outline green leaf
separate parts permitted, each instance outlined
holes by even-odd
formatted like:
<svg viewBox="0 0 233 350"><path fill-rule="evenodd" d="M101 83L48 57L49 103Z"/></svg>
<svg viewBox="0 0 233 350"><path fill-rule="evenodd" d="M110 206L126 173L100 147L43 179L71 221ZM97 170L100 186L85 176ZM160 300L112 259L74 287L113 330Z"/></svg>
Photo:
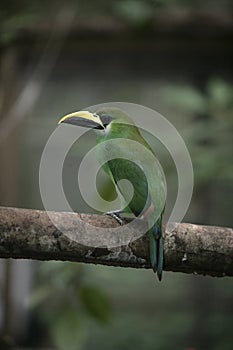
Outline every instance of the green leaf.
<svg viewBox="0 0 233 350"><path fill-rule="evenodd" d="M105 294L97 288L89 286L82 286L80 290L80 297L88 313L96 319L104 323L108 323L110 320L112 312L111 306L109 300Z"/></svg>
<svg viewBox="0 0 233 350"><path fill-rule="evenodd" d="M56 317L50 325L50 332L53 342L57 349L62 350L77 350L82 348L87 337L87 330L86 325L80 315L75 309L71 308L66 308L56 314Z"/></svg>
<svg viewBox="0 0 233 350"><path fill-rule="evenodd" d="M171 86L164 89L165 96L167 100L168 101L166 102L175 107L187 112L198 113L202 113L206 112L207 106L206 100L205 98L198 90L187 85L187 86L183 85L185 86Z"/></svg>
<svg viewBox="0 0 233 350"><path fill-rule="evenodd" d="M207 90L209 94L211 100L214 104L219 106L223 108L225 108L229 106L233 107L233 90L232 85L218 78L213 78L208 82L207 86Z"/></svg>
<svg viewBox="0 0 233 350"><path fill-rule="evenodd" d="M118 13L122 16L127 20L131 22L140 23L141 23L151 18L153 14L151 4L144 1L134 0L123 0L125 1L120 1L116 2L114 8L115 8L117 13Z"/></svg>
<svg viewBox="0 0 233 350"><path fill-rule="evenodd" d="M32 291L29 297L28 297L26 305L30 308L33 308L43 303L51 294L51 289L48 285L44 285L41 287L39 287Z"/></svg>

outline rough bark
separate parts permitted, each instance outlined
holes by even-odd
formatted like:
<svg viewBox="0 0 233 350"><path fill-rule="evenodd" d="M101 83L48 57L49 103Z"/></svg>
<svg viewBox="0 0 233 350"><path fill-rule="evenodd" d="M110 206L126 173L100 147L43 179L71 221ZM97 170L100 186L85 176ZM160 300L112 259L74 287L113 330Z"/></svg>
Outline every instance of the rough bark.
<svg viewBox="0 0 233 350"><path fill-rule="evenodd" d="M150 268L149 255L149 243L147 234L136 240L129 240L127 244L112 248L105 246L94 247L88 246L88 236L90 232L91 224L94 228L97 239L102 240L99 229L104 227L113 228L119 225L115 220L107 216L58 212L51 213L52 217L61 223L65 230L59 231L53 224L45 211L1 207L0 212L0 258L21 258L41 260L58 260L71 261L118 266L138 268ZM173 232L164 232L164 253L165 259L164 270L216 276L233 276L233 229L222 227L196 225L188 223L180 223ZM142 220L137 220L133 230L138 231L143 224ZM86 237L87 244L78 243L80 237ZM111 242L111 235L108 236L109 242Z"/></svg>

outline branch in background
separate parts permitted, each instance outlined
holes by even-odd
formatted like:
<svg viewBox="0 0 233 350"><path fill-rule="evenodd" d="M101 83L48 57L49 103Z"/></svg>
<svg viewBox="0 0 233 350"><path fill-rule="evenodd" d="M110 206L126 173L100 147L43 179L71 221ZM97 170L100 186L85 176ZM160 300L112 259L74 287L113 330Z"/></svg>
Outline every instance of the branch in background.
<svg viewBox="0 0 233 350"><path fill-rule="evenodd" d="M118 223L110 217L97 215L54 212L51 215L62 224L68 234L68 236L57 229L53 224L45 211L1 207L0 212L0 258L21 258L41 260L60 260L99 264L138 268L150 268L149 257L149 243L147 234L134 241L130 240L128 244L114 248L102 247L92 247L77 242L68 237L83 237L88 238L90 233L90 225L95 226L95 232L97 240L102 241L102 236L98 235L100 228L109 228L118 227ZM165 257L165 270L189 273L194 273L215 276L233 276L233 229L223 227L205 226L182 223L172 232L166 232L164 253ZM132 237L138 229L139 231L142 220L137 220ZM108 238L111 244L111 234ZM108 229L105 234L108 235Z"/></svg>
<svg viewBox="0 0 233 350"><path fill-rule="evenodd" d="M17 124L21 123L28 115L38 100L46 82L57 60L66 39L71 29L71 25L74 20L76 12L68 6L62 6L63 7L58 8L54 16L55 17L51 28L51 22L48 27L48 40L46 41L46 45L32 73L17 98L8 110L4 112L4 120L0 122L0 146L2 146L11 133L15 128ZM7 74L6 78L7 84L9 77ZM59 43L57 40L59 37Z"/></svg>

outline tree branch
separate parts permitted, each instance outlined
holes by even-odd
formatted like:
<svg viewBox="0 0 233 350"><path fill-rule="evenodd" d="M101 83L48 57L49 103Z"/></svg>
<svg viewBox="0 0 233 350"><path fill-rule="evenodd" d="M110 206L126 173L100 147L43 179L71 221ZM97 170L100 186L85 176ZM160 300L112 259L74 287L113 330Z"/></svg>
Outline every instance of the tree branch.
<svg viewBox="0 0 233 350"><path fill-rule="evenodd" d="M97 215L56 212L51 213L52 217L60 222L68 233L68 236L57 229L53 224L45 211L2 207L0 211L0 258L21 258L43 260L61 260L139 268L150 268L149 255L149 243L147 234L134 241L130 240L127 245L112 248L104 247L93 247L73 241L72 237L88 237L90 233L90 224L95 226L95 233L100 242L102 238L99 233L100 228L110 228L117 227L118 223L110 217ZM223 227L205 226L182 223L172 232L164 232L164 248L165 264L164 269L168 271L174 271L188 273L194 273L215 276L233 276L233 229ZM138 231L143 220L138 220L133 231ZM108 239L111 243L111 234Z"/></svg>

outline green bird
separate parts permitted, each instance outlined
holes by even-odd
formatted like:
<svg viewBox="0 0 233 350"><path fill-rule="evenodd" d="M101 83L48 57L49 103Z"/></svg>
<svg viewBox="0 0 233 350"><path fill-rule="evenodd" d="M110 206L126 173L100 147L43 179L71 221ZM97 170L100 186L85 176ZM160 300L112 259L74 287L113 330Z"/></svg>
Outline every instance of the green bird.
<svg viewBox="0 0 233 350"><path fill-rule="evenodd" d="M123 207L119 211L110 213L117 219L120 213L132 213L137 217L142 218L148 222L149 227L150 257L151 265L159 280L162 280L163 262L163 247L162 220L164 212L166 199L166 188L163 173L154 152L130 117L120 109L108 107L98 110L94 113L86 111L80 111L69 114L60 119L59 124L64 123L91 128L95 130L97 134L97 142L100 147L98 153L98 158L105 171L110 177L114 184L118 193L123 199ZM133 191L127 182L122 182L123 179L128 180L133 187Z"/></svg>

